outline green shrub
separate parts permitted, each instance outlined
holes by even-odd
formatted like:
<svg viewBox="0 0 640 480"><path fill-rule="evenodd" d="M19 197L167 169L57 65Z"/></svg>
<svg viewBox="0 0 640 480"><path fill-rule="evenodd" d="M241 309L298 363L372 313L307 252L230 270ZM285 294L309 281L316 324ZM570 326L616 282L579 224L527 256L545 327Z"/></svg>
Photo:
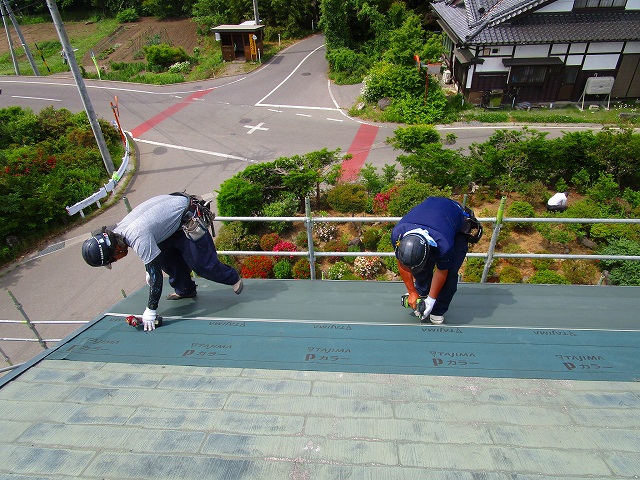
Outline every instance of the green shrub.
<svg viewBox="0 0 640 480"><path fill-rule="evenodd" d="M119 11L116 15L116 21L119 23L130 23L135 22L140 18L135 8L127 8Z"/></svg>
<svg viewBox="0 0 640 480"><path fill-rule="evenodd" d="M372 67L363 82L363 89L362 96L368 102L376 102L380 99L385 97L397 99L407 95L413 95L419 97L424 91L424 80L417 71L415 67L394 65L388 62L379 62Z"/></svg>
<svg viewBox="0 0 640 480"><path fill-rule="evenodd" d="M367 195L365 187L361 184L347 183L337 185L327 193L327 203L335 210L341 213L357 213L364 212L367 204Z"/></svg>
<svg viewBox="0 0 640 480"><path fill-rule="evenodd" d="M539 180L534 180L536 181L526 182L520 185L520 193L522 194L525 201L533 205L544 204L546 205L546 200L551 196L548 189L543 182Z"/></svg>
<svg viewBox="0 0 640 480"><path fill-rule="evenodd" d="M592 240L598 242L605 244L609 244L616 239L626 239L636 241L640 238L638 225L626 224L610 224L598 223L592 225L590 231L589 235Z"/></svg>
<svg viewBox="0 0 640 480"><path fill-rule="evenodd" d="M612 259L614 260L600 260L600 269L609 271L609 281L614 285L640 286L640 261L624 260ZM640 243L625 239L613 240L610 245L602 249L600 254L605 255L615 255L636 256L640 256Z"/></svg>
<svg viewBox="0 0 640 480"><path fill-rule="evenodd" d="M376 167L369 163L367 163L360 169L359 176L359 182L364 185L368 195L371 196L379 193L394 182L398 173L395 165L384 165L382 174L378 174Z"/></svg>
<svg viewBox="0 0 640 480"><path fill-rule="evenodd" d="M463 281L477 283L481 282L485 264L485 259L478 257L468 257L465 261L464 265L463 276ZM489 278L495 274L495 261L491 266L488 273Z"/></svg>
<svg viewBox="0 0 640 480"><path fill-rule="evenodd" d="M359 253L361 252L360 246L356 245L348 245L347 250L348 252ZM353 255L355 256L347 256L341 257L342 261L347 262L345 263L353 264L357 255Z"/></svg>
<svg viewBox="0 0 640 480"><path fill-rule="evenodd" d="M532 258L531 260L533 268L538 271L544 270L548 270L554 262L554 259L550 258ZM536 254L547 254L550 252L542 250L542 251L536 252Z"/></svg>
<svg viewBox="0 0 640 480"><path fill-rule="evenodd" d="M541 270L534 273L527 281L527 283L532 284L568 284L571 282L559 274L553 271L549 270Z"/></svg>
<svg viewBox="0 0 640 480"><path fill-rule="evenodd" d="M591 182L589 172L584 168L576 172L575 172L571 178L571 181L579 193L586 193L587 189Z"/></svg>
<svg viewBox="0 0 640 480"><path fill-rule="evenodd" d="M535 218L535 212L534 208L530 203L522 201L515 201L507 207L506 212L506 216L514 218ZM523 222L516 222L512 224L514 229L518 230L523 231L531 230L533 228L531 223Z"/></svg>
<svg viewBox="0 0 640 480"><path fill-rule="evenodd" d="M167 85L171 84L182 83L186 81L183 75L178 73L170 73L147 73L138 75L131 77L128 81L135 83L143 83L155 85Z"/></svg>
<svg viewBox="0 0 640 480"><path fill-rule="evenodd" d="M405 183L401 184L396 192L390 199L388 205L388 212L390 216L397 217L401 217L405 215L413 208L430 196L441 196L449 198L452 193L450 189L441 189L427 183L422 183L415 180L407 180Z"/></svg>
<svg viewBox="0 0 640 480"><path fill-rule="evenodd" d="M260 249L259 243L260 237L254 234L247 234L238 240L238 244L239 250L248 251L259 251Z"/></svg>
<svg viewBox="0 0 640 480"><path fill-rule="evenodd" d="M564 276L571 284L592 284L598 273L598 270L593 261L585 260L579 260L567 259L562 262L561 269Z"/></svg>
<svg viewBox="0 0 640 480"><path fill-rule="evenodd" d="M237 176L234 176L222 182L218 191L217 202L217 209L220 216L250 216L255 213L260 211L263 199L262 192L259 186L255 185L244 179Z"/></svg>
<svg viewBox="0 0 640 480"><path fill-rule="evenodd" d="M622 196L631 206L632 208L636 208L640 207L640 192L627 187L624 191Z"/></svg>
<svg viewBox="0 0 640 480"><path fill-rule="evenodd" d="M188 60L189 56L183 47L173 47L164 43L157 45L149 45L142 48L148 63L151 68L167 69L170 65Z"/></svg>
<svg viewBox="0 0 640 480"><path fill-rule="evenodd" d="M502 249L502 253L509 254L522 254L529 253L525 249L514 243L506 244ZM506 258L502 260L511 266L522 267L525 263L526 259L522 258Z"/></svg>
<svg viewBox="0 0 640 480"><path fill-rule="evenodd" d="M521 273L519 269L513 266L505 266L500 270L499 275L499 283L521 283L523 278Z"/></svg>
<svg viewBox="0 0 640 480"><path fill-rule="evenodd" d="M397 128L394 133L394 137L386 139L395 149L404 151L410 153L416 152L428 144L440 142L440 134L433 125L412 125L410 126Z"/></svg>
<svg viewBox="0 0 640 480"><path fill-rule="evenodd" d="M329 64L332 79L338 84L349 84L360 83L365 75L370 64L370 56L363 53L358 53L348 48L332 48L327 51L326 58Z"/></svg>
<svg viewBox="0 0 640 480"><path fill-rule="evenodd" d="M391 237L388 231L385 231L381 237L377 246L376 252L394 252L395 250L391 242ZM399 269L396 258L395 256L387 256L382 258L384 263L387 269L391 271L398 276L399 272Z"/></svg>
<svg viewBox="0 0 640 480"><path fill-rule="evenodd" d="M343 278L347 274L353 273L351 268L349 264L343 261L338 261L329 268L328 273L328 278L332 280L339 280Z"/></svg>
<svg viewBox="0 0 640 480"><path fill-rule="evenodd" d="M292 273L294 279L311 279L310 264L308 258L301 258L295 262L293 266Z"/></svg>
<svg viewBox="0 0 640 480"><path fill-rule="evenodd" d="M270 217L286 217L293 216L297 211L299 202L295 196L291 195L284 195L278 200L265 206L263 209L263 216ZM275 232L281 234L289 228L291 227L291 223L283 221L276 221L274 222L268 222L269 227Z"/></svg>
<svg viewBox="0 0 640 480"><path fill-rule="evenodd" d="M308 237L306 229L305 231L301 231L297 233L295 239L295 243L300 249L304 250L308 249Z"/></svg>
<svg viewBox="0 0 640 480"><path fill-rule="evenodd" d="M365 227L362 235L362 241L366 250L372 251L376 251L379 242L383 233L381 229L374 226Z"/></svg>
<svg viewBox="0 0 640 480"><path fill-rule="evenodd" d="M347 242L341 238L337 238L339 239L330 240L324 245L323 252L348 252L348 247ZM329 256L329 261L336 261L341 259L344 257L336 256Z"/></svg>
<svg viewBox="0 0 640 480"><path fill-rule="evenodd" d="M563 245L567 245L571 242L576 240L577 234L564 224L552 223L536 223L535 228L546 241L550 243L559 243Z"/></svg>
<svg viewBox="0 0 640 480"><path fill-rule="evenodd" d="M283 259L276 262L273 268L273 274L276 279L291 279L292 277L293 268L291 264L288 260Z"/></svg>
<svg viewBox="0 0 640 480"><path fill-rule="evenodd" d="M216 233L215 244L217 249L230 251L237 250L241 250L240 245L244 237L248 234L247 229L242 222L236 221L229 222L221 226Z"/></svg>
<svg viewBox="0 0 640 480"><path fill-rule="evenodd" d="M593 185L587 189L587 194L591 200L597 203L604 203L614 199L620 194L619 187L613 176L614 175L602 173Z"/></svg>

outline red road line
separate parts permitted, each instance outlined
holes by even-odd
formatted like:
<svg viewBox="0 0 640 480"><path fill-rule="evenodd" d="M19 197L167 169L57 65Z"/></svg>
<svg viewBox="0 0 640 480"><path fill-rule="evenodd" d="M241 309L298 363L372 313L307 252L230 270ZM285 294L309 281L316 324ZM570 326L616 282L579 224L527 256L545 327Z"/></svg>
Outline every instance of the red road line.
<svg viewBox="0 0 640 480"><path fill-rule="evenodd" d="M342 165L343 171L342 180L347 181L356 180L360 170L364 164L374 142L379 129L377 126L362 124L359 129L347 153L352 155L351 159L343 161Z"/></svg>
<svg viewBox="0 0 640 480"><path fill-rule="evenodd" d="M159 124L192 103L193 100L201 98L212 91L214 89L209 89L193 93L178 103L168 108L154 116L154 117L131 130L131 134L133 138L138 138L146 132Z"/></svg>

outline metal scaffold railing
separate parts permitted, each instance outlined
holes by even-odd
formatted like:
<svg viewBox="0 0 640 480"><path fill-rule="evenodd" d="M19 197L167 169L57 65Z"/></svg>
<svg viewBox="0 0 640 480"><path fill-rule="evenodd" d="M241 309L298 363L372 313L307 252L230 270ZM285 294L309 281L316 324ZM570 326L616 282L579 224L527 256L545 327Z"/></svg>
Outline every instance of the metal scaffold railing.
<svg viewBox="0 0 640 480"><path fill-rule="evenodd" d="M617 260L640 261L640 256L634 255L571 254L549 253L497 253L498 237L504 224L511 222L515 223L606 224L640 224L640 219L600 218L575 218L553 217L528 218L504 217L505 198L502 198L496 217L478 217L480 223L492 225L490 242L486 252L469 252L467 258L484 258L484 265L481 283L486 283L493 259L506 258L597 260ZM310 267L310 280L316 280L315 264L317 257L349 257L360 256L393 257L394 252L356 251L358 252L316 251L313 240L313 225L323 223L397 223L402 217L343 217L313 216L307 198L305 216L279 217L223 217L216 217L216 222L278 222L301 223L305 225L308 247L306 251L285 252L288 257L307 257ZM44 339L37 330L37 325L83 325L86 321L31 321L14 295L8 291L11 298L24 320L0 320L0 324L26 324L33 334L32 338L0 337L0 341L9 341L38 342L43 349L49 348L49 344L59 342L59 338ZM270 251L219 250L217 254L236 256L262 255L267 256L282 256L284 252ZM0 354L10 366L0 370L2 372L15 368L20 365L12 365L11 360L4 350L0 349ZM603 276L598 284L602 284Z"/></svg>

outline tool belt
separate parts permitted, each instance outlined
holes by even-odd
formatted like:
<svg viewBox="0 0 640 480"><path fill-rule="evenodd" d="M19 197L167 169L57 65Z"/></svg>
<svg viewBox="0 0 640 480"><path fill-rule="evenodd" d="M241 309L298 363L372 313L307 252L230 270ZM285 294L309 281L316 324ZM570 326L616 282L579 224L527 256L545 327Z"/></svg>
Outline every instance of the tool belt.
<svg viewBox="0 0 640 480"><path fill-rule="evenodd" d="M461 231L466 237L468 242L474 244L478 242L481 238L483 234L483 228L481 223L477 219L474 214L473 210L466 206L460 206L463 210L465 215Z"/></svg>
<svg viewBox="0 0 640 480"><path fill-rule="evenodd" d="M190 240L195 241L199 240L210 229L213 238L215 234L213 223L215 215L210 209L210 202L206 202L197 196L188 194L184 192L175 192L170 195L183 196L187 198L189 202L181 218L181 227L185 234Z"/></svg>

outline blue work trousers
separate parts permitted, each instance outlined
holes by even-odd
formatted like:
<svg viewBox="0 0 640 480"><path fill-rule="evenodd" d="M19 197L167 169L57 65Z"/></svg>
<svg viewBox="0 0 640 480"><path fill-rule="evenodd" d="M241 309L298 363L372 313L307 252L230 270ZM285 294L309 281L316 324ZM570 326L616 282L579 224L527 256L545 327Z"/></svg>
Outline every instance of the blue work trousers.
<svg viewBox="0 0 640 480"><path fill-rule="evenodd" d="M459 233L455 236L453 250L453 258L447 276L445 283L439 293L431 313L437 316L442 316L448 309L453 297L457 290L459 271L465 259L468 249L468 241L464 234ZM429 259L422 271L414 275L414 284L420 296L427 296L429 292L437 259Z"/></svg>
<svg viewBox="0 0 640 480"><path fill-rule="evenodd" d="M212 238L209 232L196 241L188 239L182 229L178 229L175 233L159 244L161 252L159 258L162 270L169 275L169 282L178 295L187 295L196 291L196 285L191 276L191 270L201 277L219 283L227 285L234 285L239 279L239 275L236 270L220 261Z"/></svg>

